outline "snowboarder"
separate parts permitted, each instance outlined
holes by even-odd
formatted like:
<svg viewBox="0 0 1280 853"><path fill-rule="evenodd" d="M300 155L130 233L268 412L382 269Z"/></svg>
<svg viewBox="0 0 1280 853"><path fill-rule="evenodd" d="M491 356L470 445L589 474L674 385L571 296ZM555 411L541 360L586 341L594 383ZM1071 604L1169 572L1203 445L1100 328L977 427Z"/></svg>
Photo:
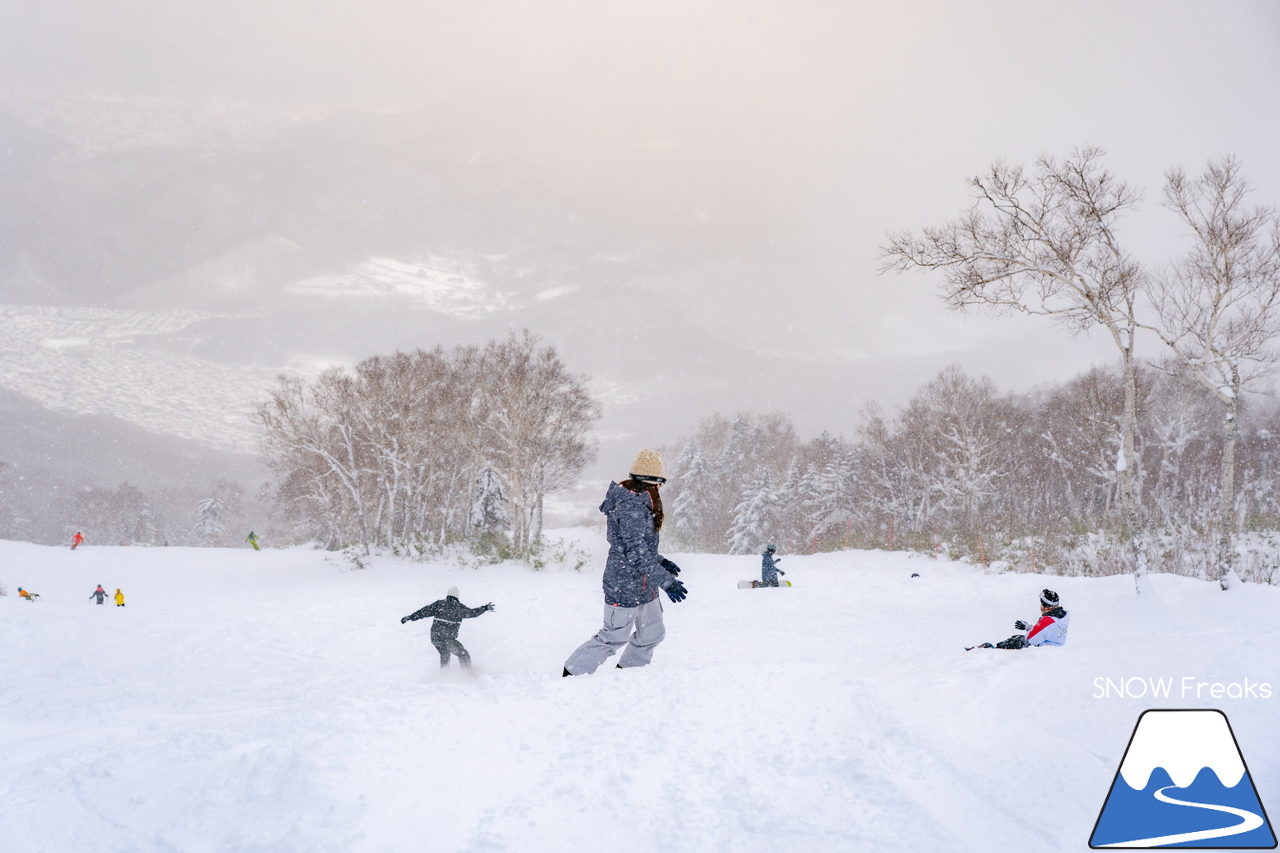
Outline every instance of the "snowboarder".
<svg viewBox="0 0 1280 853"><path fill-rule="evenodd" d="M775 558L776 545L770 543L762 554L762 580L760 585L766 587L779 587L778 575L781 574L785 576L786 572L776 567L782 558Z"/></svg>
<svg viewBox="0 0 1280 853"><path fill-rule="evenodd" d="M251 531L246 538L245 541L249 543L255 551L260 551L259 540L254 531Z"/></svg>
<svg viewBox="0 0 1280 853"><path fill-rule="evenodd" d="M24 598L29 601L33 601L40 597L39 594L33 593L21 587L18 587L18 593L21 598Z"/></svg>
<svg viewBox="0 0 1280 853"><path fill-rule="evenodd" d="M90 598L97 598L97 605L103 605L108 595L108 594L101 585L98 585L95 591L91 594Z"/></svg>
<svg viewBox="0 0 1280 853"><path fill-rule="evenodd" d="M985 643L965 649L982 648L995 648L1009 650L1016 650L1034 646L1064 646L1070 619L1069 613L1060 606L1059 596L1055 591L1044 589L1039 598L1041 618L1033 624L1022 620L1014 621L1015 629L1026 634L1016 634L1005 640L995 644Z"/></svg>
<svg viewBox="0 0 1280 853"><path fill-rule="evenodd" d="M494 604L490 603L478 608L468 608L459 601L457 587L452 587L447 590L446 599L438 600L401 619L402 624L424 618L434 618L430 634L432 643L440 654L442 669L448 668L451 654L456 655L463 669L469 669L471 665L470 655L458 640L461 619L477 617L486 612L495 610Z"/></svg>
<svg viewBox="0 0 1280 853"><path fill-rule="evenodd" d="M118 587L114 596L116 606L121 607L125 606L124 600L124 596Z"/></svg>
<svg viewBox="0 0 1280 853"><path fill-rule="evenodd" d="M602 629L576 650L564 664L563 677L593 673L606 659L625 646L617 668L629 668L650 664L655 647L665 638L662 607L657 595L663 589L674 604L684 600L688 591L678 577L680 567L658 553L659 534L664 518L659 488L667 480L659 453L646 449L641 451L630 469L629 477L620 483L611 482L599 511L606 515L609 551L603 575L605 604Z"/></svg>
<svg viewBox="0 0 1280 853"><path fill-rule="evenodd" d="M79 545L83 543L84 539L81 532L77 531L73 538L73 543L70 550L75 550Z"/></svg>

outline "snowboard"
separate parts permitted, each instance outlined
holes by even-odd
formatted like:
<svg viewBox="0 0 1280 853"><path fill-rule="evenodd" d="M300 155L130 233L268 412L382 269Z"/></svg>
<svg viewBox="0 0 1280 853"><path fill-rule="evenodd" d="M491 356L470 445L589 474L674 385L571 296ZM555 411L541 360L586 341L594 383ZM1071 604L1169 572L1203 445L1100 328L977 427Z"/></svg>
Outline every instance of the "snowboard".
<svg viewBox="0 0 1280 853"><path fill-rule="evenodd" d="M760 581L750 580L738 581L738 589L764 588L769 588L764 586ZM793 585L789 580L781 579L780 578L778 588L790 587Z"/></svg>

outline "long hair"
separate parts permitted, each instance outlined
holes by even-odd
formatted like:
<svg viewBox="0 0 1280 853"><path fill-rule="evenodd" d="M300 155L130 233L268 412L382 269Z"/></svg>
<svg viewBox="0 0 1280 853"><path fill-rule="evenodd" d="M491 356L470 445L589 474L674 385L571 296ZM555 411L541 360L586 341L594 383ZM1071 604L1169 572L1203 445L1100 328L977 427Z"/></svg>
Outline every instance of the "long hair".
<svg viewBox="0 0 1280 853"><path fill-rule="evenodd" d="M659 485L652 483L647 483L628 478L618 484L635 493L647 492L651 496L653 517L655 530L660 531L664 520L664 513L662 501L659 492Z"/></svg>

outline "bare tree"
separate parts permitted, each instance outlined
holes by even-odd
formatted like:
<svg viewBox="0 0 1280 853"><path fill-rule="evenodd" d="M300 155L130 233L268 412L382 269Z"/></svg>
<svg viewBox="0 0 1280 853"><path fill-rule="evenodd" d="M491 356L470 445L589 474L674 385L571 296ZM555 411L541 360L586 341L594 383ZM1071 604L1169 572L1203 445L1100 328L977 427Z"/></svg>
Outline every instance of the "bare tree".
<svg viewBox="0 0 1280 853"><path fill-rule="evenodd" d="M1116 179L1101 164L1104 150L1088 145L1062 161L1042 154L1031 173L997 160L986 174L968 180L977 201L964 215L939 227L923 229L919 237L908 232L891 235L882 252L883 270L935 269L944 271L943 299L950 308L961 310L974 307L1053 318L1080 332L1099 326L1108 332L1120 353L1125 383L1125 400L1121 423L1121 447L1115 463L1119 478L1121 511L1126 527L1138 547L1134 565L1136 588L1142 592L1147 569L1145 542L1139 535L1138 503L1134 489L1136 404L1135 356L1135 303L1141 283L1140 267L1123 248L1116 233L1119 221L1140 199L1139 191Z"/></svg>
<svg viewBox="0 0 1280 853"><path fill-rule="evenodd" d="M1235 527L1235 455L1242 392L1274 372L1280 353L1271 343L1280 329L1280 218L1274 208L1246 205L1246 195L1254 188L1245 180L1235 157L1227 156L1209 163L1202 176L1191 180L1179 167L1168 172L1163 205L1178 214L1190 229L1194 240L1191 251L1156 278L1156 286L1149 289L1160 322L1148 326L1170 347L1187 371L1216 397L1223 410L1220 501L1218 517L1217 566L1222 590L1239 582L1232 565Z"/></svg>
<svg viewBox="0 0 1280 853"><path fill-rule="evenodd" d="M331 548L349 544L400 547L433 537L442 543L451 531L464 536L478 535L470 524L472 487L482 470L492 469L504 489L491 498L513 504L513 542L519 549L539 540L544 496L571 484L594 451L587 434L600 409L585 390L585 379L568 373L551 348L540 348L528 333L482 349L472 347L375 356L360 363L352 373L334 368L310 383L283 377L267 401L258 404L254 419L265 428L264 451L280 475L278 492Z"/></svg>
<svg viewBox="0 0 1280 853"><path fill-rule="evenodd" d="M475 452L485 465L496 469L507 486L506 498L513 504L512 532L514 545L520 549L540 540L545 495L568 487L594 455L596 449L587 436L591 425L600 415L599 405L587 393L584 378L568 372L552 347L538 347L538 338L526 331L521 336L511 335L506 341L489 343L479 355L478 393L471 406Z"/></svg>

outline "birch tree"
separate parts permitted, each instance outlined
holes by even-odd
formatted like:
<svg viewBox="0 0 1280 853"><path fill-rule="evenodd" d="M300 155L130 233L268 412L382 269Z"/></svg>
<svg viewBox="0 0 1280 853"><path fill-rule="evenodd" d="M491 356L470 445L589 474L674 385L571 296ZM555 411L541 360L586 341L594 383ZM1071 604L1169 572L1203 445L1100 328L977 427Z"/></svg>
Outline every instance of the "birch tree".
<svg viewBox="0 0 1280 853"><path fill-rule="evenodd" d="M1149 326L1167 344L1192 377L1210 391L1221 405L1221 478L1217 530L1217 569L1221 588L1227 590L1239 582L1233 567L1235 519L1235 457L1242 392L1273 373L1280 353L1272 343L1280 328L1280 221L1274 208L1247 205L1246 196L1253 188L1243 177L1237 159L1229 156L1210 162L1202 175L1191 179L1179 168L1168 171L1163 204L1178 215L1190 230L1193 242L1191 250L1158 277L1150 295L1160 321Z"/></svg>
<svg viewBox="0 0 1280 853"><path fill-rule="evenodd" d="M1122 517L1137 551L1134 566L1136 589L1143 591L1147 569L1145 543L1139 533L1138 505L1134 488L1136 404L1135 355L1135 306L1141 283L1140 267L1121 244L1117 228L1123 215L1137 205L1140 191L1114 178L1100 163L1105 151L1091 146L1078 149L1062 161L1043 154L1030 172L997 160L986 173L968 180L976 203L964 214L942 226L924 228L918 236L909 232L892 234L882 252L883 270L929 269L943 271L943 301L953 309L983 308L999 313L1017 313L1054 319L1079 332L1101 327L1112 339L1121 357L1125 386L1125 400L1121 423L1121 445L1115 464L1119 479Z"/></svg>

